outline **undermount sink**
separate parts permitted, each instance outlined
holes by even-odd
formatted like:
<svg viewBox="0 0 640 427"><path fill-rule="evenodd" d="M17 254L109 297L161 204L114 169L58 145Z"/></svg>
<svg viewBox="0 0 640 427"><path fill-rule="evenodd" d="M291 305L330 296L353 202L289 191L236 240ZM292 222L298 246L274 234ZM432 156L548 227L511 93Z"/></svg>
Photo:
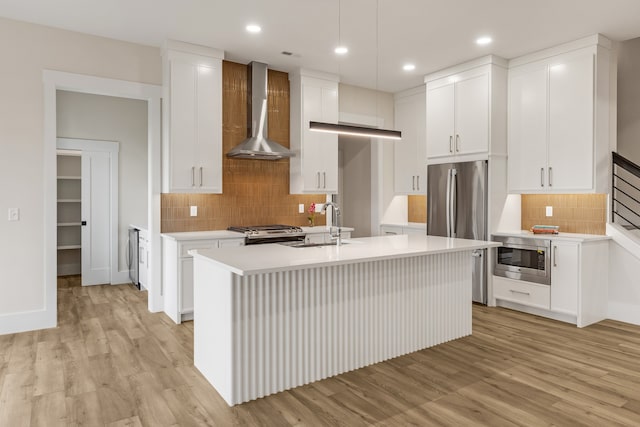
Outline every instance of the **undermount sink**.
<svg viewBox="0 0 640 427"><path fill-rule="evenodd" d="M306 248L315 247L332 246L336 246L338 242L322 243L311 243L297 242L293 244L289 243L280 243L280 244L294 248ZM349 242L342 242L342 246L343 245L349 244Z"/></svg>

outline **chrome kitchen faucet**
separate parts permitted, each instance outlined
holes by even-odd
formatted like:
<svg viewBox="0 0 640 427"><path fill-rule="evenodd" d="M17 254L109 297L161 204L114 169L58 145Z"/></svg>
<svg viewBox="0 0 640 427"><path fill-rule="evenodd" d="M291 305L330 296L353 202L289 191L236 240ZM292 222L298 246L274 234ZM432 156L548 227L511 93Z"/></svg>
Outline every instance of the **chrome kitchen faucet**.
<svg viewBox="0 0 640 427"><path fill-rule="evenodd" d="M334 202L326 202L322 208L321 213L325 213L328 206L332 207L335 214L337 234L335 236L333 232L334 228L332 223L330 230L330 235L332 240L336 239L336 245L339 246L342 244L341 235L341 220L340 218L341 214L339 206Z"/></svg>

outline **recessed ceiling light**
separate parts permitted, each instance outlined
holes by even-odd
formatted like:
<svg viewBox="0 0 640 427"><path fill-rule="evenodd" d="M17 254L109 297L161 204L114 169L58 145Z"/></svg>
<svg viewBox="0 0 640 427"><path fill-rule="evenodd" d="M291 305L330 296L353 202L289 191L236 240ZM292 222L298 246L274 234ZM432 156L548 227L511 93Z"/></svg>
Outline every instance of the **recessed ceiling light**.
<svg viewBox="0 0 640 427"><path fill-rule="evenodd" d="M339 46L334 49L334 52L339 55L343 55L347 53L348 53L348 48L345 46Z"/></svg>
<svg viewBox="0 0 640 427"><path fill-rule="evenodd" d="M412 64L408 63L408 64L403 65L403 70L406 71L412 71L416 68L414 64Z"/></svg>
<svg viewBox="0 0 640 427"><path fill-rule="evenodd" d="M247 31L251 33L260 33L261 31L261 27L258 25L254 24L250 24L246 26L246 31Z"/></svg>
<svg viewBox="0 0 640 427"><path fill-rule="evenodd" d="M491 43L492 42L492 38L487 36L484 36L477 39L476 38L476 43L479 45L487 45Z"/></svg>

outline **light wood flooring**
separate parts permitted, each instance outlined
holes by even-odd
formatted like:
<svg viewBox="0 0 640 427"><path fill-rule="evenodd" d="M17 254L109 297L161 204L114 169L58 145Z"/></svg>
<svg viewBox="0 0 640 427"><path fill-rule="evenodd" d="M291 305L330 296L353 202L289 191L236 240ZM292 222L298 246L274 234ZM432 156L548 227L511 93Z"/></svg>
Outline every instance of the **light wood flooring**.
<svg viewBox="0 0 640 427"><path fill-rule="evenodd" d="M163 314L148 313L145 293L128 286L80 287L76 276L59 280L59 328L0 336L0 426L26 426L87 425L91 426L252 425L278 426L297 425L358 426L456 425L525 426L549 425L640 426L640 327L609 321L580 330L570 325L502 309L474 306L474 331L472 336L231 408L227 406L193 366L193 322L175 325Z"/></svg>

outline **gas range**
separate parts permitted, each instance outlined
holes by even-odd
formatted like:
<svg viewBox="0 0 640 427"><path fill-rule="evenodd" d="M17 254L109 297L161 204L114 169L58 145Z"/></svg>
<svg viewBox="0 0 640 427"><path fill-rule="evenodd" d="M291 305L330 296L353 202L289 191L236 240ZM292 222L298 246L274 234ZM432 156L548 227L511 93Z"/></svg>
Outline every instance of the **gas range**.
<svg viewBox="0 0 640 427"><path fill-rule="evenodd" d="M243 233L245 236L245 245L267 243L274 243L296 241L304 241L306 233L300 228L302 227L277 224L272 225L250 226L234 226L228 227L228 230Z"/></svg>

